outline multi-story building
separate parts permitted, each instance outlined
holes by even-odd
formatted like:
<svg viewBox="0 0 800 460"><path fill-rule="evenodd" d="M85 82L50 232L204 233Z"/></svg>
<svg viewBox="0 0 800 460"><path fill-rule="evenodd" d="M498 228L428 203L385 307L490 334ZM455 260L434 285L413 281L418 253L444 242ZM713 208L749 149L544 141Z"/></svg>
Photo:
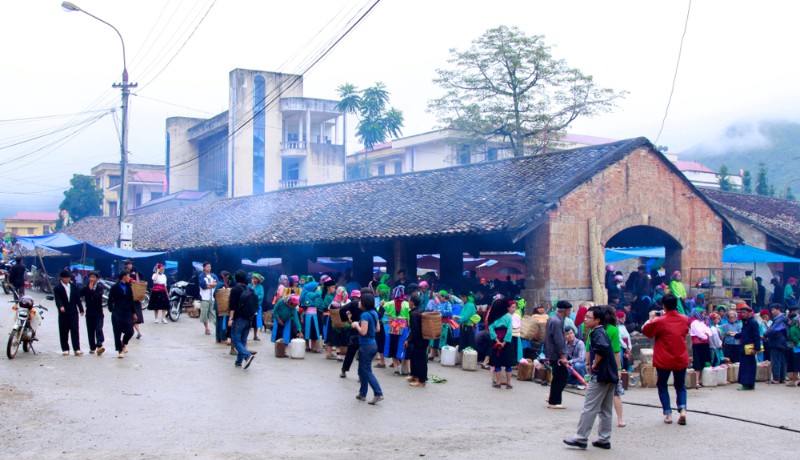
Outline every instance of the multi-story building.
<svg viewBox="0 0 800 460"><path fill-rule="evenodd" d="M54 231L58 217L58 213L54 212L17 212L14 216L4 219L5 232L9 232L16 236L39 236L49 234Z"/></svg>
<svg viewBox="0 0 800 460"><path fill-rule="evenodd" d="M229 109L209 119L174 117L166 120L166 158L168 185L168 193L173 194L184 190L213 191L218 195L230 197L252 195L285 188L342 181L344 177L345 153L342 123L344 114L336 109L337 101L303 97L303 80L301 75L284 74L257 70L235 69L229 74Z"/></svg>
<svg viewBox="0 0 800 460"><path fill-rule="evenodd" d="M128 164L128 173L127 207L129 211L157 198L161 198L165 193L165 167L161 165L139 164ZM103 216L117 216L119 212L119 192L121 185L120 163L101 163L90 170L95 179L95 187L103 192L103 201L102 206Z"/></svg>
<svg viewBox="0 0 800 460"><path fill-rule="evenodd" d="M512 157L514 152L506 143L490 141L483 143L477 148L456 131L449 129L441 129L397 139L375 146L369 150L362 150L347 156L348 179L357 179L369 176L379 176L442 168L450 166L488 161ZM564 150L614 142L614 139L603 138L583 135L568 134L549 142L547 150Z"/></svg>

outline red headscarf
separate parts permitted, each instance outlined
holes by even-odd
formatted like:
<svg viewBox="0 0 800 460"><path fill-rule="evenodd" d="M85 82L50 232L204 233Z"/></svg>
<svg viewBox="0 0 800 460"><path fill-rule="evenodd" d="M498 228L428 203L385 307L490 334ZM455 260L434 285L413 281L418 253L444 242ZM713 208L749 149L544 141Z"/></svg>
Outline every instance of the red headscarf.
<svg viewBox="0 0 800 460"><path fill-rule="evenodd" d="M584 306L580 306L577 311L575 320L574 322L577 328L578 327L584 323L586 314L588 312L588 308Z"/></svg>

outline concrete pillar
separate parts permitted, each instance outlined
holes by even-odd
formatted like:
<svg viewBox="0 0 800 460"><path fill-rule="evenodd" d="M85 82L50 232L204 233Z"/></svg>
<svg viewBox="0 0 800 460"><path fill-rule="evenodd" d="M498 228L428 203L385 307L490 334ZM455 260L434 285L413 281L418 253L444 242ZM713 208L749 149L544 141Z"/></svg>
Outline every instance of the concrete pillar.
<svg viewBox="0 0 800 460"><path fill-rule="evenodd" d="M341 117L337 117L335 121L334 133L333 144L335 145L339 145L340 143L341 120Z"/></svg>
<svg viewBox="0 0 800 460"><path fill-rule="evenodd" d="M305 119L307 138L307 142L306 147L310 152L310 144L312 143L311 122L311 113L308 109L305 112Z"/></svg>
<svg viewBox="0 0 800 460"><path fill-rule="evenodd" d="M302 142L303 140L304 131L303 127L304 123L303 117L298 116L298 142Z"/></svg>
<svg viewBox="0 0 800 460"><path fill-rule="evenodd" d="M372 277L373 267L373 254L370 252L358 252L353 255L353 278L363 287L367 286Z"/></svg>
<svg viewBox="0 0 800 460"><path fill-rule="evenodd" d="M321 122L319 126L319 130L320 138L319 143L325 144L325 130L324 132L325 123L323 122Z"/></svg>
<svg viewBox="0 0 800 460"><path fill-rule="evenodd" d="M463 278L463 250L461 246L452 241L445 241L440 250L440 278L443 284L450 288L459 288Z"/></svg>

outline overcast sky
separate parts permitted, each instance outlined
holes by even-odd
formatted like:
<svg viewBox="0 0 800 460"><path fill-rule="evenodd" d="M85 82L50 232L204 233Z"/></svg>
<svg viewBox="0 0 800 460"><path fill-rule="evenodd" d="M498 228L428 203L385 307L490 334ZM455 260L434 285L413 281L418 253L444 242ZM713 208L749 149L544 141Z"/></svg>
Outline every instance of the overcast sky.
<svg viewBox="0 0 800 460"><path fill-rule="evenodd" d="M449 48L463 49L488 29L500 25L516 26L528 34L543 34L555 56L593 76L600 85L630 93L614 113L575 122L569 132L620 139L645 136L655 143L670 91L689 1L544 1L382 0L369 16L304 78L306 97L336 98L335 87L346 81L363 87L382 80L392 95L391 104L405 113L404 136L435 129L437 121L425 111L427 102L441 93L432 82L436 68L445 66ZM119 140L112 114L87 127L85 121L119 105L119 92L110 86L121 79L122 61L120 40L109 27L81 13L64 11L57 0L3 1L0 28L2 63L0 90L0 218L19 210L55 211L73 173L87 174L99 162L119 162ZM164 120L171 116L209 117L227 109L229 71L237 67L295 73L327 42L342 33L346 22L371 0L218 0L182 51L175 55L214 0L75 0L78 6L114 25L125 38L130 79L139 83L139 96L131 97L130 162L164 164ZM799 63L796 54L800 3L791 1L694 0L674 94L666 124L658 143L675 153L701 144L712 145L729 124L769 118L800 121ZM25 118L88 112L81 116L12 121ZM5 146L39 136L44 137L12 147Z"/></svg>

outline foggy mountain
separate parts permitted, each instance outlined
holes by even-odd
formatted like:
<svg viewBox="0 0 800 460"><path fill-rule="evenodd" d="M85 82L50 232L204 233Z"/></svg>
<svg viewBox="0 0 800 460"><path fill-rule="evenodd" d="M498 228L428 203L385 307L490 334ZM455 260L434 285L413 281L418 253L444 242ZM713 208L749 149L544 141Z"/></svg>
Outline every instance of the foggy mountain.
<svg viewBox="0 0 800 460"><path fill-rule="evenodd" d="M740 169L749 170L753 178L754 187L759 162L763 162L767 168L767 177L770 184L774 185L777 195L781 194L787 185L791 186L796 193L800 188L800 124L795 122L774 120L760 122L753 124L740 124L729 126L722 135L713 141L690 148L680 154L680 160L699 161L716 171L724 163L732 174L738 174Z"/></svg>

